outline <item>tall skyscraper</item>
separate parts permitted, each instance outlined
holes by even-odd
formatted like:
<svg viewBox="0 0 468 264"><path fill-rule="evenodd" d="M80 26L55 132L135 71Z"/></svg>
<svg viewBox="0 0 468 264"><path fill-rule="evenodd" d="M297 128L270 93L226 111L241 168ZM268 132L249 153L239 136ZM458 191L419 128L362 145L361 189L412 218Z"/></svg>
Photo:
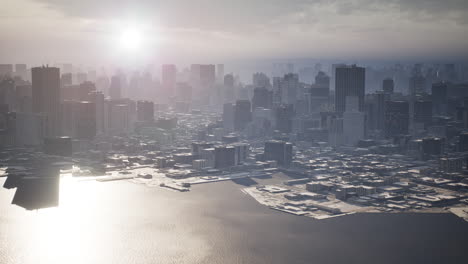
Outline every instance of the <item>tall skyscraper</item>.
<svg viewBox="0 0 468 264"><path fill-rule="evenodd" d="M243 130L246 126L252 119L251 104L249 100L237 100L234 109L234 128L237 130Z"/></svg>
<svg viewBox="0 0 468 264"><path fill-rule="evenodd" d="M149 122L154 121L154 103L150 101L138 101L137 104L137 117L138 121L142 121Z"/></svg>
<svg viewBox="0 0 468 264"><path fill-rule="evenodd" d="M393 79L389 78L385 79L384 78L382 85L382 90L387 94L392 94L394 91L394 83Z"/></svg>
<svg viewBox="0 0 468 264"><path fill-rule="evenodd" d="M299 92L299 78L297 74L290 73L285 75L281 81L280 85L281 95L281 103L291 105L295 105L297 100L297 96Z"/></svg>
<svg viewBox="0 0 468 264"><path fill-rule="evenodd" d="M440 83L436 83L432 84L432 92L431 96L433 105L433 113L436 115L444 115L447 113L448 95L448 85L450 84L443 82L438 82Z"/></svg>
<svg viewBox="0 0 468 264"><path fill-rule="evenodd" d="M60 69L53 67L44 66L32 68L32 91L33 111L37 113L43 113L47 118L44 135L47 137L54 137L60 135Z"/></svg>
<svg viewBox="0 0 468 264"><path fill-rule="evenodd" d="M173 64L166 64L162 65L162 95L160 95L164 98L168 98L174 95L175 89L176 88L177 72L176 66Z"/></svg>
<svg viewBox="0 0 468 264"><path fill-rule="evenodd" d="M357 96L346 96L346 110L343 114L343 135L345 144L354 146L357 145L358 141L364 138L365 132L365 114L359 111L358 108L359 104Z"/></svg>
<svg viewBox="0 0 468 264"><path fill-rule="evenodd" d="M111 77L111 82L109 90L109 94L112 100L116 100L121 99L122 95L122 81L120 76L116 75L115 75Z"/></svg>
<svg viewBox="0 0 468 264"><path fill-rule="evenodd" d="M361 113L364 108L365 82L365 68L359 67L355 65L350 66L339 66L336 68L335 85L335 108L336 112L343 113L346 109L346 96L358 96L358 109Z"/></svg>
<svg viewBox="0 0 468 264"><path fill-rule="evenodd" d="M212 88L215 83L216 79L216 76L215 71L216 73L215 65L209 64L207 65L200 65L200 82L202 87L200 87L204 90L208 89L209 90Z"/></svg>
<svg viewBox="0 0 468 264"><path fill-rule="evenodd" d="M216 68L216 72L217 80L219 83L222 83L224 78L224 64L217 64Z"/></svg>
<svg viewBox="0 0 468 264"><path fill-rule="evenodd" d="M385 108L385 133L386 137L391 137L399 135L405 135L409 133L409 103L405 101L387 101Z"/></svg>
<svg viewBox="0 0 468 264"><path fill-rule="evenodd" d="M272 105L273 95L272 91L270 91L265 87L256 87L258 88L254 88L254 94L252 100L252 108L255 109L256 107L260 107L267 108L271 109Z"/></svg>
<svg viewBox="0 0 468 264"><path fill-rule="evenodd" d="M330 77L323 72L324 71L319 71L316 76L315 79L315 84L317 87L328 88L329 90L330 84Z"/></svg>

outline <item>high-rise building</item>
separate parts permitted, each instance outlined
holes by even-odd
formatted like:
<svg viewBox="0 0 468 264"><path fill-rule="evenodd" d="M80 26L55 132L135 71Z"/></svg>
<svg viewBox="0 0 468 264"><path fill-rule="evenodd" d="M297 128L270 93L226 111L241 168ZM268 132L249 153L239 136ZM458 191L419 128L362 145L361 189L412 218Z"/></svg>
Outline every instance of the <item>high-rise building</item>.
<svg viewBox="0 0 468 264"><path fill-rule="evenodd" d="M217 64L216 69L216 74L218 82L223 82L224 76L224 64Z"/></svg>
<svg viewBox="0 0 468 264"><path fill-rule="evenodd" d="M346 96L346 109L343 115L343 135L345 144L355 146L358 142L364 138L365 134L365 114L359 111L359 102L357 96Z"/></svg>
<svg viewBox="0 0 468 264"><path fill-rule="evenodd" d="M249 122L253 121L252 120L251 104L249 100L237 100L234 109L234 129L237 130L243 130Z"/></svg>
<svg viewBox="0 0 468 264"><path fill-rule="evenodd" d="M85 139L92 140L96 135L96 106L94 103L87 101L77 102L76 109L75 118L76 126L75 137L79 139Z"/></svg>
<svg viewBox="0 0 468 264"><path fill-rule="evenodd" d="M105 129L104 124L105 126L105 118L104 114L105 100L104 94L102 92L94 91L90 93L89 97L91 102L95 105L96 109L95 108L96 118L95 116L96 122L96 133L99 134L104 133Z"/></svg>
<svg viewBox="0 0 468 264"><path fill-rule="evenodd" d="M432 102L430 101L416 100L418 101L414 101L414 114L413 118L415 123L419 123L424 125L425 129L426 128L431 124L432 120Z"/></svg>
<svg viewBox="0 0 468 264"><path fill-rule="evenodd" d="M235 162L236 155L235 151L235 147L231 146L219 146L214 148L214 167L218 169L226 168L231 167L236 165Z"/></svg>
<svg viewBox="0 0 468 264"><path fill-rule="evenodd" d="M280 85L281 103L291 105L295 105L298 98L299 88L299 78L297 74L290 73L285 75L281 81Z"/></svg>
<svg viewBox="0 0 468 264"><path fill-rule="evenodd" d="M394 91L394 80L390 78L386 78L388 79L384 79L382 83L382 90L387 94L392 94Z"/></svg>
<svg viewBox="0 0 468 264"><path fill-rule="evenodd" d="M432 84L432 92L431 97L433 108L433 113L436 115L444 115L447 113L448 95L448 89L449 83L440 82Z"/></svg>
<svg viewBox="0 0 468 264"><path fill-rule="evenodd" d="M266 74L262 73L254 73L253 76L253 82L252 82L254 87L264 87L268 89L271 89L271 85L270 80Z"/></svg>
<svg viewBox="0 0 468 264"><path fill-rule="evenodd" d="M73 82L72 73L65 73L61 75L61 83L62 87L69 86L73 84Z"/></svg>
<svg viewBox="0 0 468 264"><path fill-rule="evenodd" d="M0 64L0 80L3 77L13 77L13 64Z"/></svg>
<svg viewBox="0 0 468 264"><path fill-rule="evenodd" d="M116 100L121 99L122 95L122 81L120 76L116 75L115 75L111 77L111 81L109 89L109 93L110 97L112 100Z"/></svg>
<svg viewBox="0 0 468 264"><path fill-rule="evenodd" d="M412 96L418 95L426 93L426 82L425 78L422 73L422 65L418 64L415 64L413 68L411 76L409 80L409 94Z"/></svg>
<svg viewBox="0 0 468 264"><path fill-rule="evenodd" d="M177 75L177 70L175 65L173 64L166 64L162 65L162 97L167 98L171 97L175 94Z"/></svg>
<svg viewBox="0 0 468 264"><path fill-rule="evenodd" d="M294 109L292 105L282 105L278 107L277 107L275 112L276 122L276 130L278 130L281 132L286 133L290 133L292 130L292 120L294 116Z"/></svg>
<svg viewBox="0 0 468 264"><path fill-rule="evenodd" d="M213 86L215 84L216 78L216 70L215 65L209 64L207 65L200 65L200 83L202 87L203 90L210 90Z"/></svg>
<svg viewBox="0 0 468 264"><path fill-rule="evenodd" d="M330 78L325 72L321 71L319 71L316 76L315 79L315 83L316 87L328 88L329 90L330 86Z"/></svg>
<svg viewBox="0 0 468 264"><path fill-rule="evenodd" d="M150 101L138 101L137 104L137 117L138 121L140 121L149 122L154 121L154 103Z"/></svg>
<svg viewBox="0 0 468 264"><path fill-rule="evenodd" d="M235 84L234 76L232 74L228 74L224 76L224 88L225 102L229 102L230 103L234 102L235 98L234 84Z"/></svg>
<svg viewBox="0 0 468 264"><path fill-rule="evenodd" d="M405 101L387 101L385 107L385 133L386 137L393 137L399 135L405 135L409 133L409 103Z"/></svg>
<svg viewBox="0 0 468 264"><path fill-rule="evenodd" d="M234 105L231 103L227 103L223 105L223 125L224 129L229 130L227 131L234 130Z"/></svg>
<svg viewBox="0 0 468 264"><path fill-rule="evenodd" d="M28 71L27 69L27 65L25 64L15 64L15 76L17 76L21 77L22 80L27 80L29 79L27 75Z"/></svg>
<svg viewBox="0 0 468 264"><path fill-rule="evenodd" d="M32 68L32 93L33 111L36 113L43 113L46 117L45 137L54 137L60 135L60 72L59 68L44 66L42 67L38 67Z"/></svg>
<svg viewBox="0 0 468 264"><path fill-rule="evenodd" d="M272 106L273 95L272 91L270 91L265 87L256 87L258 88L254 88L254 94L252 98L252 109L255 109L256 107L271 108Z"/></svg>
<svg viewBox="0 0 468 264"><path fill-rule="evenodd" d="M423 158L425 159L429 159L433 157L434 156L439 156L443 154L445 145L445 139L441 138L428 137L430 138L425 138L422 140L422 144Z"/></svg>
<svg viewBox="0 0 468 264"><path fill-rule="evenodd" d="M357 96L358 98L359 110L361 113L364 109L365 81L365 68L359 67L355 65L350 66L339 66L336 68L335 85L335 111L341 113L346 110L346 96Z"/></svg>
<svg viewBox="0 0 468 264"><path fill-rule="evenodd" d="M278 165L283 166L288 166L291 164L293 156L292 148L292 144L287 142L276 140L272 140L265 142L264 151L264 156L265 160L272 160L277 161Z"/></svg>

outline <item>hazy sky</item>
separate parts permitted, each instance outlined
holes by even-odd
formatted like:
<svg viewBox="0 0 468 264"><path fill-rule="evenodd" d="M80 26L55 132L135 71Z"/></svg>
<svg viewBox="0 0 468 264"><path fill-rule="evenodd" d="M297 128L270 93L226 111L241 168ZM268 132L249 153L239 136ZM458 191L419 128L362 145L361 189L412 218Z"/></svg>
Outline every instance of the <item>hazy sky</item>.
<svg viewBox="0 0 468 264"><path fill-rule="evenodd" d="M299 57L322 58L360 58L367 59L420 57L437 58L462 56L466 58L468 54L468 0L354 0L350 1L328 0L172 0L168 1L142 0L1 0L0 15L0 61L7 63L23 62L48 63L69 61L82 63L153 62L218 62L232 59L255 58L288 58ZM120 40L125 31L139 31L143 36L138 50L123 50Z"/></svg>

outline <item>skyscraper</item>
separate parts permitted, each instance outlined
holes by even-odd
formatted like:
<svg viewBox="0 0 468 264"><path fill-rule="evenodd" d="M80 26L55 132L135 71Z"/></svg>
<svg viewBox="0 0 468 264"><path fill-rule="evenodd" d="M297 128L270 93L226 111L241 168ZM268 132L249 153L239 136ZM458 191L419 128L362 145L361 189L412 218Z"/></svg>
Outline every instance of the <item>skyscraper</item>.
<svg viewBox="0 0 468 264"><path fill-rule="evenodd" d="M122 81L120 77L121 76L115 75L111 77L111 82L109 90L109 94L112 100L116 100L121 99L122 89Z"/></svg>
<svg viewBox="0 0 468 264"><path fill-rule="evenodd" d="M150 101L138 101L137 104L137 117L138 121L142 121L149 122L154 121L154 103Z"/></svg>
<svg viewBox="0 0 468 264"><path fill-rule="evenodd" d="M385 133L386 137L391 137L399 135L404 135L408 134L409 130L409 103L405 101L387 101L385 108Z"/></svg>
<svg viewBox="0 0 468 264"><path fill-rule="evenodd" d="M167 98L168 98L174 95L175 87L176 89L177 70L175 65L173 64L165 64L163 65L162 66L162 93L163 91L162 97Z"/></svg>
<svg viewBox="0 0 468 264"><path fill-rule="evenodd" d="M245 127L252 119L251 104L249 100L237 100L234 109L234 128L237 130L243 130Z"/></svg>
<svg viewBox="0 0 468 264"><path fill-rule="evenodd" d="M394 91L394 83L393 79L389 78L385 79L384 79L382 84L382 88L384 92L384 93L388 94L392 94Z"/></svg>
<svg viewBox="0 0 468 264"><path fill-rule="evenodd" d="M32 91L33 111L37 113L41 113L45 115L47 119L45 127L45 137L54 137L60 135L60 69L53 67L44 66L32 68Z"/></svg>
<svg viewBox="0 0 468 264"><path fill-rule="evenodd" d="M364 108L365 82L365 68L359 67L355 65L350 66L339 66L336 68L335 85L335 108L336 112L343 113L346 109L346 96L358 96L358 109L361 113Z"/></svg>
<svg viewBox="0 0 468 264"><path fill-rule="evenodd" d="M216 74L218 82L223 82L224 76L224 64L217 64L216 69Z"/></svg>

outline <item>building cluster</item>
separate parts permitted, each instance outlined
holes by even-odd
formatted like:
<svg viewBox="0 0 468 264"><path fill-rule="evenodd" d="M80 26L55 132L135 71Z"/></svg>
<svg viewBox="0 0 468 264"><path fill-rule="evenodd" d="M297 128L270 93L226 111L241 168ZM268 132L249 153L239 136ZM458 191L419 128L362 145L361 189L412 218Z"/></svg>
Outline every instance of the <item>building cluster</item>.
<svg viewBox="0 0 468 264"><path fill-rule="evenodd" d="M29 69L24 64L0 66L0 146L6 148L35 148L51 155L75 157L96 169L102 170L140 166L152 166L172 178L245 172L279 170L298 179L298 184L304 184L304 191L333 196L340 200L365 204L382 205L387 203L396 208L421 208L428 204L440 204L464 199L458 194L467 191L468 124L468 80L453 64L397 66L378 68L333 63L328 74L320 65L295 72L292 64L274 66L273 76L258 72L253 74L251 84L244 85L233 73L225 74L224 65L194 64L182 70L171 64L161 65L160 81L147 72L127 74L119 69L114 75L98 74L92 70L85 72L68 64L57 67L42 66ZM446 194L438 190L449 190L457 193ZM302 196L291 195L292 199L298 199Z"/></svg>

